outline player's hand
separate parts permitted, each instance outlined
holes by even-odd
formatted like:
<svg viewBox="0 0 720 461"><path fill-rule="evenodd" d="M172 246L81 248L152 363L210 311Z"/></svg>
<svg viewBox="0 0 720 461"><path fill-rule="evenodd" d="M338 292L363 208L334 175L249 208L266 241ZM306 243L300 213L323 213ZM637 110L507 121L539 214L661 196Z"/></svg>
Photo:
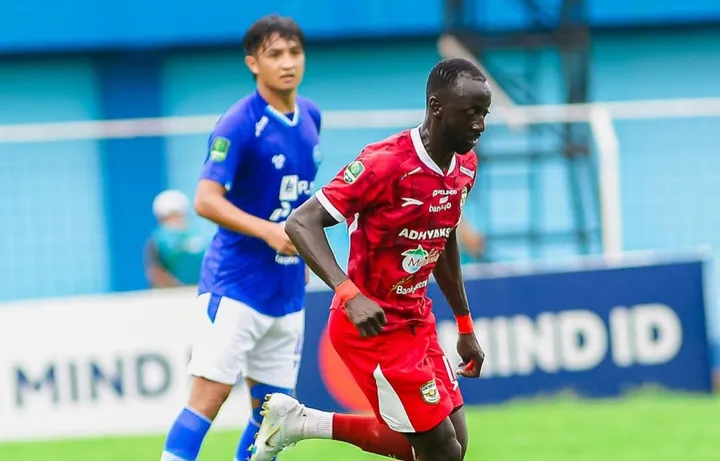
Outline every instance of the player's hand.
<svg viewBox="0 0 720 461"><path fill-rule="evenodd" d="M346 312L350 320L358 329L362 337L370 337L378 335L382 330L383 326L387 323L384 312L378 304L361 294L359 294L346 302Z"/></svg>
<svg viewBox="0 0 720 461"><path fill-rule="evenodd" d="M457 374L464 377L473 378L479 377L484 360L485 354L481 348L474 333L459 334L457 342L457 351L462 360Z"/></svg>
<svg viewBox="0 0 720 461"><path fill-rule="evenodd" d="M284 223L268 223L269 225L264 238L265 242L272 248L283 255L292 256L297 255L297 251L294 245L286 233L284 227Z"/></svg>

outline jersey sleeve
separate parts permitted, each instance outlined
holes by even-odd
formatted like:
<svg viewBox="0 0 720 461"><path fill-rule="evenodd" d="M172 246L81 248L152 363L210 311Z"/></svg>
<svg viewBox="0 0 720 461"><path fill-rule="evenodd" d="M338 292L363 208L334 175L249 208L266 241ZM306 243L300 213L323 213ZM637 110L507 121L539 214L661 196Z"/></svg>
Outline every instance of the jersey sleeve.
<svg viewBox="0 0 720 461"><path fill-rule="evenodd" d="M314 105L311 105L309 111L315 125L317 129L318 135L321 131L322 119L321 113L318 107Z"/></svg>
<svg viewBox="0 0 720 461"><path fill-rule="evenodd" d="M325 186L316 192L315 196L328 213L335 218L339 223L356 214L380 204L387 189L386 175L378 161L371 157L361 155L357 159L347 165Z"/></svg>
<svg viewBox="0 0 720 461"><path fill-rule="evenodd" d="M237 171L242 165L247 155L249 145L253 138L254 123L247 114L238 114L232 117L227 117L220 120L209 137L207 154L202 169L200 178L214 181L224 186L229 186L235 176Z"/></svg>
<svg viewBox="0 0 720 461"><path fill-rule="evenodd" d="M298 99L302 102L310 116L316 129L319 135L321 131L322 122L322 118L320 109L317 104L313 101L309 99L305 98Z"/></svg>

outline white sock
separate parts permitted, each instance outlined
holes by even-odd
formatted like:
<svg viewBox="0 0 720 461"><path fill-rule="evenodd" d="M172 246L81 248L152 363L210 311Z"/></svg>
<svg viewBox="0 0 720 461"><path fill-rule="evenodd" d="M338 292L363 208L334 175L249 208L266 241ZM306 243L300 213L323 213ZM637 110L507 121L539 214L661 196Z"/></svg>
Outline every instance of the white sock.
<svg viewBox="0 0 720 461"><path fill-rule="evenodd" d="M302 429L302 437L305 439L313 438L318 439L332 439L332 433L333 413L318 410L305 407L305 420Z"/></svg>

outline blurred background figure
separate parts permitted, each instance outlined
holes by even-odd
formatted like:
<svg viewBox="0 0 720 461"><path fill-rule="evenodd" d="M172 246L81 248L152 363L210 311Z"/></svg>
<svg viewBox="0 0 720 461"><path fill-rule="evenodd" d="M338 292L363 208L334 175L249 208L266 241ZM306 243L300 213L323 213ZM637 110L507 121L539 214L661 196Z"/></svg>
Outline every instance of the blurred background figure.
<svg viewBox="0 0 720 461"><path fill-rule="evenodd" d="M457 236L459 240L461 253L461 262L464 264L482 261L485 255L485 239L482 233L475 229L473 225L469 223L466 219L463 219L458 226Z"/></svg>
<svg viewBox="0 0 720 461"><path fill-rule="evenodd" d="M144 248L143 257L148 282L152 288L159 288L176 287L186 285L194 285L198 283L202 259L207 245L201 234L191 228L188 217L190 209L190 203L188 197L178 190L166 190L157 195L153 201L152 208L157 224Z"/></svg>

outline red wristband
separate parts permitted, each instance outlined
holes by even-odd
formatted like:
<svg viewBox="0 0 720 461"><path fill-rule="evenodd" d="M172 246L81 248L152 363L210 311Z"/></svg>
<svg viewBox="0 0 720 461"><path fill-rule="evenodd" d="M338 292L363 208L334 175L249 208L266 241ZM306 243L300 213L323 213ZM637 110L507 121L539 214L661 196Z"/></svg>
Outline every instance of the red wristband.
<svg viewBox="0 0 720 461"><path fill-rule="evenodd" d="M335 288L335 292L342 304L344 304L351 299L358 295L360 291L356 285L349 279L347 279L344 281Z"/></svg>
<svg viewBox="0 0 720 461"><path fill-rule="evenodd" d="M456 317L456 321L458 329L458 334L468 334L474 332L474 326L472 316L469 314L465 315Z"/></svg>

